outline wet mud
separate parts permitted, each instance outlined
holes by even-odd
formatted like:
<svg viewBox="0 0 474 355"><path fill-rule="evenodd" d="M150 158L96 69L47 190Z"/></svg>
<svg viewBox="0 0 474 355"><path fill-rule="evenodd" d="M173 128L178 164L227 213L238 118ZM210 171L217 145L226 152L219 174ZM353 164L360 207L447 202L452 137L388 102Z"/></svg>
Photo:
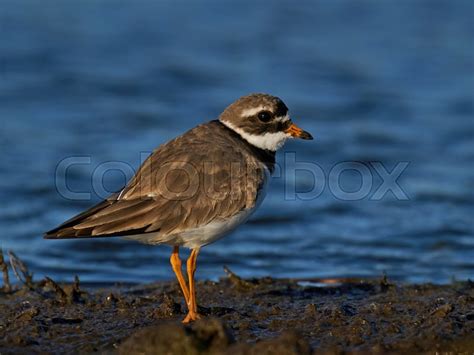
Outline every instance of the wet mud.
<svg viewBox="0 0 474 355"><path fill-rule="evenodd" d="M149 353L158 354L228 354L395 353L431 353L447 351L457 353L472 353L474 349L474 282L452 282L448 285L409 285L395 284L384 278L373 280L341 279L335 280L304 280L264 278L244 280L228 270L228 276L218 282L200 281L197 288L202 319L190 325L181 324L185 311L183 299L177 282L165 282L136 286L117 286L100 289L81 287L78 278L68 284L59 284L48 278L35 282L20 275L25 283L19 286L3 285L0 289L0 353L84 353L95 352L115 354Z"/></svg>

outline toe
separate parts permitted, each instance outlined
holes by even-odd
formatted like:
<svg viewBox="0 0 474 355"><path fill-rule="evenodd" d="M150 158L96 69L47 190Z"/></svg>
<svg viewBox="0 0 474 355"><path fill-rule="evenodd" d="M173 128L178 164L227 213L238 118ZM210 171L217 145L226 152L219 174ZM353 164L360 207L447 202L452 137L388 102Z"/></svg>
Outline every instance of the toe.
<svg viewBox="0 0 474 355"><path fill-rule="evenodd" d="M195 321L202 318L203 317L199 314L195 312L189 312L186 316L182 322L184 324L188 324L193 321Z"/></svg>

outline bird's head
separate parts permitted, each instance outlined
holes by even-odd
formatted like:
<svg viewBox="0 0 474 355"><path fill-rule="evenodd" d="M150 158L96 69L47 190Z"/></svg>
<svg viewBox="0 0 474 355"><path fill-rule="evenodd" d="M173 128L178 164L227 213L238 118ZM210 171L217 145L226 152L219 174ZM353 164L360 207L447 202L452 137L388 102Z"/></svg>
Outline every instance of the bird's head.
<svg viewBox="0 0 474 355"><path fill-rule="evenodd" d="M275 151L282 147L286 140L290 138L297 138L309 140L314 139L309 133L301 129L292 122L289 116L287 107L282 100L277 97L266 94L251 94L240 98L226 108L219 118L222 123L234 131L251 144L261 149Z"/></svg>

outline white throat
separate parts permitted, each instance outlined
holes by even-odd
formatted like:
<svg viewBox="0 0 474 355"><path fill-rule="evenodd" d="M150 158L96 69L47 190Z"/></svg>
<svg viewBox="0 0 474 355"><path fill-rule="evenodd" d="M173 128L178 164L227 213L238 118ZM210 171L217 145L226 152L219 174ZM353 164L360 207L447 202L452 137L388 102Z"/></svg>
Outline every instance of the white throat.
<svg viewBox="0 0 474 355"><path fill-rule="evenodd" d="M260 135L256 135L250 134L239 128L235 126L231 123L227 121L220 121L226 126L240 135L244 139L251 144L258 148L273 151L275 152L283 146L287 139L291 138L291 136L285 132L267 133Z"/></svg>

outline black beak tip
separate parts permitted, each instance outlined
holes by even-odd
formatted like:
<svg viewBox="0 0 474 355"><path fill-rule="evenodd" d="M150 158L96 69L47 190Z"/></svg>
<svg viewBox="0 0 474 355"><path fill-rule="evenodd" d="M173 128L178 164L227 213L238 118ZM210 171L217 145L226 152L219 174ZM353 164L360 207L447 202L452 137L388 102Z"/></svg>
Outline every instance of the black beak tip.
<svg viewBox="0 0 474 355"><path fill-rule="evenodd" d="M309 133L306 131L305 131L301 134L300 138L306 140L313 140L313 136Z"/></svg>

